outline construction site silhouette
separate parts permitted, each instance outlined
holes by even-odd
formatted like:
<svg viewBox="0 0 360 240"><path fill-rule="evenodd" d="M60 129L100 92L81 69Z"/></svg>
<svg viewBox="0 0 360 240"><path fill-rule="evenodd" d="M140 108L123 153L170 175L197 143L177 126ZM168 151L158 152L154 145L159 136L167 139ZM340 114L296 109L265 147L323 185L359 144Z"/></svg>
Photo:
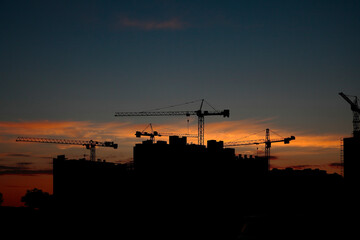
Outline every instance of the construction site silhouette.
<svg viewBox="0 0 360 240"><path fill-rule="evenodd" d="M224 148L222 141L207 141L207 147L201 145L187 144L186 137L170 136L168 142L147 140L133 147L134 160L132 164L118 164L102 161L91 161L83 159L71 160L62 155L53 160L53 179L54 201L52 207L33 215L39 221L55 231L62 229L70 230L83 236L114 234L121 239L161 238L166 239L182 238L191 239L259 239L268 238L287 239L320 238L332 236L342 236L345 226L345 216L349 202L345 203L346 195L343 177L337 174L329 174L321 170L269 169L269 158L237 155L233 148Z"/></svg>
<svg viewBox="0 0 360 240"><path fill-rule="evenodd" d="M156 141L152 138L135 145L133 149L133 162L125 164L117 164L100 160L68 159L63 154L53 159L53 201L45 208L37 211L9 212L2 211L9 225L18 224L19 219L26 223L21 225L33 228L40 225L45 226L61 237L70 235L82 237L98 236L105 238L115 236L120 239L141 239L145 238L172 239L323 239L328 237L346 239L346 235L355 226L348 215L357 213L357 196L355 191L359 176L358 172L359 158L360 134L354 130L354 136L343 140L342 156L343 174L329 174L323 170L315 169L296 170L291 168L281 169L270 169L270 139L263 141L268 149L266 157L235 155L235 149L226 147L223 141L209 140L206 146L202 144L187 144L187 137L169 136L169 141ZM296 138L292 136L278 141L286 143ZM195 112L201 120L208 113ZM228 111L213 113L228 116ZM199 121L199 125L203 130L203 121Z"/></svg>

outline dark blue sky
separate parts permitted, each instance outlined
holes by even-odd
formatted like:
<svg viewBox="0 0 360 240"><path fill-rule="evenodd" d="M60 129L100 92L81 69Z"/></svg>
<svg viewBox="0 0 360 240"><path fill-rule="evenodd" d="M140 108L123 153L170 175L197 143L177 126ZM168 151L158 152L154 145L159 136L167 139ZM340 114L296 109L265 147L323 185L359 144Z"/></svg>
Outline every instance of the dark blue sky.
<svg viewBox="0 0 360 240"><path fill-rule="evenodd" d="M2 1L0 9L0 77L1 81L0 94L1 121L64 120L91 121L97 122L117 121L112 114L117 111L138 111L176 104L204 98L219 110L229 108L231 112L231 120L253 119L274 119L270 123L289 132L300 131L324 134L331 133L350 134L352 129L350 107L337 93L343 91L347 94L360 96L360 1L354 1L195 1Z"/></svg>

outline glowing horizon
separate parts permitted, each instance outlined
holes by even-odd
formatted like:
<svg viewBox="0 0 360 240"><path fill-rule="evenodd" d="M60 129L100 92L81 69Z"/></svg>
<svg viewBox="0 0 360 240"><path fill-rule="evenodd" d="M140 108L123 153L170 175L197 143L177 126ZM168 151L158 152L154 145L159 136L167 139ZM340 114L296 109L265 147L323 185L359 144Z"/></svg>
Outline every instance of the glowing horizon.
<svg viewBox="0 0 360 240"><path fill-rule="evenodd" d="M0 176L3 180L0 185L0 189L4 189L10 196L4 196L6 205L12 205L21 206L20 199L25 189L31 186L38 188L43 187L43 190L52 193L52 184L40 184L40 179L47 179L51 182L51 162L54 157L65 154L67 158L73 159L87 157L89 153L85 147L74 145L14 142L18 136L41 137L63 139L113 141L119 144L118 150L97 147L97 156L111 162L124 163L132 160L132 149L135 144L147 139L143 137L139 139L135 137L135 132L144 130L148 124L141 124L128 121L124 122L115 121L109 122L73 121L45 121L0 122L0 143L3 147L0 153ZM340 173L339 160L341 135L332 134L319 136L297 132L288 132L284 137L293 135L297 138L289 144L278 143L273 145L271 149L271 155L270 168L281 168L292 167L296 169L313 168L319 168L331 172ZM207 123L205 127L205 141L214 139L219 141L230 142L241 140L264 139L266 126L269 125L268 119L260 120L249 119L236 121L223 121ZM154 130L160 132L187 133L191 126L191 134L197 130L196 121L192 121L189 129L181 120L164 124L153 124ZM264 145L235 146L236 154L260 155L264 154ZM188 142L197 144L197 139L188 139ZM157 137L158 140L168 140L163 137ZM274 127L274 132L280 132L278 128ZM22 179L26 179L25 183L20 183ZM23 187L14 187L18 183ZM15 183L15 176L19 176Z"/></svg>
<svg viewBox="0 0 360 240"><path fill-rule="evenodd" d="M28 146L32 143L15 143L15 139L19 136L52 138L63 139L89 140L106 141L113 141L119 144L120 152L130 152L125 149L130 148L136 143L147 138L136 139L135 134L136 131L142 131L148 124L143 124L127 122L117 122L117 121L97 123L88 121L33 121L23 122L0 122L1 144L9 145L8 149L15 149L26 154L31 154L31 149L36 149L40 148L45 149L49 148L43 145L32 144L29 150ZM266 121L262 120L254 121L252 118L247 120L231 121L225 121L213 123L207 123L205 127L205 140L216 140L225 142L229 142L259 139L265 139ZM286 134L282 133L283 137L288 137L293 135L297 138L288 144L276 144L276 148L281 150L287 152L286 148L297 148L306 153L306 149L313 153L315 149L326 149L339 150L342 136L334 134L322 135L320 136L313 134L298 132L293 131ZM183 134L188 132L187 126L180 127L179 121L165 124L154 124L154 130L160 132L170 132ZM57 148L62 150L71 149L82 149L82 147L69 145L54 144L51 149ZM190 134L194 134L196 127L193 123ZM190 139L189 137L188 142L197 143L197 139ZM280 138L272 133L271 138ZM280 132L278 128L274 128L274 132ZM19 147L24 145L24 150ZM164 139L162 136L156 139ZM232 147L237 149L241 147Z"/></svg>

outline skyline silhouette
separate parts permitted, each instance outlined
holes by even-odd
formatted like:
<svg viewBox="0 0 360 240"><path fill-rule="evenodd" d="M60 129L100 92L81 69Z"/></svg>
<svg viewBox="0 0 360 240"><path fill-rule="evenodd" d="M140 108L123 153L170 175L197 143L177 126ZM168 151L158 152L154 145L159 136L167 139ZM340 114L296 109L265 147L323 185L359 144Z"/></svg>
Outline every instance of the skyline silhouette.
<svg viewBox="0 0 360 240"><path fill-rule="evenodd" d="M360 62L359 5L357 0L318 2L308 0L291 2L256 0L251 2L233 1L151 1L101 2L103 1L53 3L41 0L35 3L21 0L16 3L6 1L0 10L1 26L5 37L0 40L0 76L3 84L0 90L0 177L1 189L14 193L18 188L23 192L36 187L52 192L51 188L42 182L51 181L51 159L62 154L74 158L80 158L89 153L81 147L49 145L27 145L13 142L18 136L47 138L113 141L120 145L117 151L98 150L101 158L113 162L126 162L132 159L132 147L138 140L133 138L134 131L141 131L151 121L159 132L197 133L196 118L158 118L154 121L130 118L113 118L116 111L144 111L204 98L216 109L231 109L230 119L206 118L205 140L216 139L226 142L240 140L252 134L268 128L284 136L293 135L298 139L285 148L279 144L271 150L278 161L271 162L275 168L318 168L341 174L339 150L342 138L351 136L351 111L338 92L359 96L360 88L360 72L356 63ZM236 149L239 154L256 155L265 149L253 147ZM173 110L199 110L197 104ZM20 199L18 194L5 198ZM206 110L213 111L208 105Z"/></svg>
<svg viewBox="0 0 360 240"><path fill-rule="evenodd" d="M7 165L2 165L1 176L4 179L18 178L33 179L37 178L42 179L46 178L48 182L52 180L52 169L51 160L54 155L64 153L73 158L81 158L85 156L89 160L89 151L84 147L69 146L64 149L63 145L51 144L25 143L16 142L13 140L12 144L18 145L19 153L8 154L7 158L12 160L17 159L21 159L15 164ZM278 143L273 145L271 154L272 160L270 164L270 168L285 168L289 167L297 169L314 168L324 169L330 173L334 172L342 175L342 169L340 157L340 148L341 142L337 139L333 141L335 146L332 147L332 158L326 159L326 155L320 156L320 159L327 160L323 165L319 165L318 162L304 159L300 156L297 156L297 151L303 151L308 146L314 148L310 141L306 141L303 136L296 136L296 140L287 145ZM111 149L107 150L99 149L99 158L104 159L110 162L121 163L132 161L132 153L130 144L134 144L139 141L135 138L134 134L135 128L128 131L132 135L127 137L128 141L126 145L121 144L118 150ZM235 147L237 154L257 156L264 156L265 144ZM39 188L44 189L48 192L52 193L52 187L50 183L47 187L43 187L45 183L37 184L32 184L29 182L28 187L22 188L22 191L18 191L17 196L17 200L14 195L12 200L6 199L5 204L9 205L21 206L20 199L20 194L31 188ZM236 134L237 139L249 140L254 139L264 139L263 135L266 131L256 131L258 135L246 134L242 133L243 138ZM125 161L117 161L116 152L120 150L122 152L127 151L128 153ZM210 131L219 125L209 123L206 128L206 138L213 136ZM39 159L40 156L42 164L37 166L31 163L29 159ZM28 152L35 149L40 152L38 156L31 156ZM40 154L45 151L50 151L48 155L43 157ZM318 150L324 149L322 146L314 149ZM114 156L111 158L106 158L106 155ZM220 131L229 127L221 128L220 124ZM290 158L295 156L295 162ZM274 134L273 138L280 138ZM165 138L157 138L157 140L162 140ZM282 152L288 153L284 156ZM230 134L232 129L228 130ZM308 144L303 147L302 144ZM233 125L230 122L229 126ZM315 139L315 144L318 139ZM38 176L45 176L40 178ZM5 194L8 198L10 196Z"/></svg>
<svg viewBox="0 0 360 240"><path fill-rule="evenodd" d="M79 226L99 220L93 233L109 234L116 232L121 237L135 239L142 237L181 237L189 236L201 238L213 237L224 239L260 239L271 236L281 239L293 238L300 239L305 236L310 239L333 236L342 236L349 221L343 218L355 207L348 199L348 191L356 184L348 180L345 185L344 178L337 174L329 174L318 169L295 170L288 168L283 170L275 169L269 170L270 158L236 155L234 149L224 147L222 141L211 140L207 142L207 147L194 144L187 144L186 137L170 136L169 142L146 140L134 146L134 164L116 164L103 161L92 161L84 159L71 160L62 155L53 159L54 193L51 197L36 188L21 199L29 206L25 208L0 208L4 218L32 218L35 224L45 224L51 229L57 226L66 216L71 216L78 224L73 229L75 234L88 235ZM33 226L32 223L19 223L18 226ZM109 213L116 217L111 224ZM4 225L11 226L12 220ZM74 224L71 220L66 223ZM115 226L122 226L119 230Z"/></svg>
<svg viewBox="0 0 360 240"><path fill-rule="evenodd" d="M136 239L155 236L188 238L190 233L199 238L214 237L221 239L325 239L331 237L345 238L344 234L354 228L348 216L354 214L357 198L352 190L358 178L359 119L356 95L360 97L360 30L360 2L356 0L248 1L180 1L176 0L160 1L137 0L121 1L19 1L5 1L0 9L0 27L4 37L0 38L0 160L1 226L13 232L33 233L37 229L49 229L65 237L73 230L78 237L99 236L103 238L116 236ZM97 147L95 153L90 145L51 144L16 142L17 137L47 138L70 141L93 141L118 144L113 147ZM157 135L155 142L145 137L137 138L136 133L151 124L158 133L192 134L199 137L185 140ZM115 117L113 113L167 111L182 112L182 116ZM270 129L270 139L291 137L290 143L280 142L272 144L269 159L266 145L266 129ZM233 149L221 146L234 141L254 142L260 140L261 144L237 146ZM47 205L38 209L28 201L34 196L40 197Z"/></svg>

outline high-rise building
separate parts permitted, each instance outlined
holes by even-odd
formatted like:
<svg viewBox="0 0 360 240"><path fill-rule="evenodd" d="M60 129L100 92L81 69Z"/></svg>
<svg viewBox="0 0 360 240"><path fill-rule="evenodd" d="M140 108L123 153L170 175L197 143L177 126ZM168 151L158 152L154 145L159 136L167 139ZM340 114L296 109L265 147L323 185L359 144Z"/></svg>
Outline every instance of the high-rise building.
<svg viewBox="0 0 360 240"><path fill-rule="evenodd" d="M358 182L360 178L360 176L358 172L360 168L360 137L350 137L348 138L344 138L343 141L343 158L344 178L347 184L351 184L352 183L354 184Z"/></svg>

